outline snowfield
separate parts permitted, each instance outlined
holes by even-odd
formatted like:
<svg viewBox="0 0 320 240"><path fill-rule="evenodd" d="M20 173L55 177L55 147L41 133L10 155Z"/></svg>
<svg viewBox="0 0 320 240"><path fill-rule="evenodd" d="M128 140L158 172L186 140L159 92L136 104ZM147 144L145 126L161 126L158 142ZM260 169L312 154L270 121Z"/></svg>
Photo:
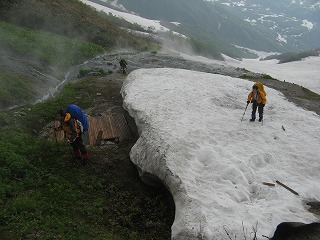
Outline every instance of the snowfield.
<svg viewBox="0 0 320 240"><path fill-rule="evenodd" d="M249 121L252 106L249 106L242 122L241 120L246 106L247 96L252 87L252 82L232 77L178 69L159 68L136 70L129 74L121 90L124 101L124 106L134 118L139 129L140 138L132 149L131 158L138 168L141 175L148 173L160 178L172 194L176 207L175 220L172 227L172 239L195 239L200 236L210 239L230 239L226 232L233 238L241 239L253 237L253 227L257 229L257 239L262 239L262 235L272 237L277 225L285 221L293 221L309 223L317 220L316 216L309 212L306 202L320 199L320 165L319 161L320 149L320 117L313 112L306 111L287 101L280 92L266 87L267 101L263 123ZM275 182L277 180L287 185L299 193L297 196ZM262 184L262 182L276 183L273 187Z"/></svg>
<svg viewBox="0 0 320 240"><path fill-rule="evenodd" d="M186 59L208 64L220 64L224 66L230 66L238 68L244 68L250 71L257 73L267 74L274 78L278 80L297 84L306 88L320 95L320 56L316 57L308 57L299 61L290 62L286 63L278 64L279 60L273 60L259 61L259 59L276 53L267 53L251 50L259 55L258 59L244 59L240 60L234 59L224 55L225 61L221 61L209 59L204 57L196 56L192 56L184 54L179 54Z"/></svg>
<svg viewBox="0 0 320 240"><path fill-rule="evenodd" d="M307 57L307 58L297 61L286 63L278 64L278 60L274 60L260 61L256 59L243 59L242 61L238 61L227 57L226 61L232 66L236 67L245 68L253 72L262 73L270 75L278 80L283 81L294 83L304 87L320 95L320 57Z"/></svg>
<svg viewBox="0 0 320 240"><path fill-rule="evenodd" d="M102 11L106 13L111 14L110 13L117 17L122 18L131 23L135 23L147 29L151 27L153 30L160 32L169 31L171 30L167 28L163 26L162 26L159 20L152 20L140 17L140 16L124 12L121 12L95 3L90 1L91 0L79 0L82 2L94 8L98 11Z"/></svg>

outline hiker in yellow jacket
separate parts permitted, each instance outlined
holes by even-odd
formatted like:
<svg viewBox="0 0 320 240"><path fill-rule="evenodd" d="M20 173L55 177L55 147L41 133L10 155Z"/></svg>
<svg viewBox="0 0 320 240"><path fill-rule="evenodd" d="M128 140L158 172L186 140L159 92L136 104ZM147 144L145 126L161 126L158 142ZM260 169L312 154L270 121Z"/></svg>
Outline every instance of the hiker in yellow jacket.
<svg viewBox="0 0 320 240"><path fill-rule="evenodd" d="M59 110L56 115L56 119L60 121L61 122L61 126L56 129L57 131L62 130L65 132L65 137L68 142L69 142L73 149L73 155L75 159L82 159L82 160L85 165L88 161L88 153L82 139L81 127L77 120L78 119L73 118L70 113L66 113L65 111L61 110Z"/></svg>
<svg viewBox="0 0 320 240"><path fill-rule="evenodd" d="M264 90L263 84L259 82L257 82L253 85L252 90L248 95L248 97L247 104L252 103L252 112L250 121L252 122L255 121L256 117L256 111L258 107L259 121L260 123L263 119L263 113L264 107L266 103L266 93Z"/></svg>

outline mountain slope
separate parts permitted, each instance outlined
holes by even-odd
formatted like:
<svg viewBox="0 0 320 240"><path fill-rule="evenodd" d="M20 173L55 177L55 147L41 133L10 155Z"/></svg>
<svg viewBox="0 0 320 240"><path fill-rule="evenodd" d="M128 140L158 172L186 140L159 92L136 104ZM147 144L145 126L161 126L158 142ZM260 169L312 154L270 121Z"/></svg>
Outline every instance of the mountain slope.
<svg viewBox="0 0 320 240"><path fill-rule="evenodd" d="M107 49L110 49L116 47L130 47L140 50L148 48L148 43L142 41L141 38L136 37L121 29L100 16L95 10L76 0L65 1L59 0L54 1L46 0L31 0L25 1L7 0L0 2L0 20L33 29L49 31L61 35L88 41L100 45Z"/></svg>
<svg viewBox="0 0 320 240"><path fill-rule="evenodd" d="M276 51L280 52L308 50L319 47L320 29L320 6L319 1L312 0L298 1L276 1L246 0L239 2L228 0L175 0L151 1L137 0L133 1L127 0L118 0L117 6L130 12L132 11L143 17L159 20L163 22L177 22L181 24L172 24L170 29L203 41L212 42L219 47L224 54L227 48L232 49L231 44L263 51ZM111 6L114 5L114 1L108 0L102 0Z"/></svg>
<svg viewBox="0 0 320 240"><path fill-rule="evenodd" d="M156 45L123 30L108 21L91 8L76 0L65 1L61 0L50 1L31 0L25 1L5 0L0 2L0 81L1 90L0 103L0 110L17 105L32 103L47 96L56 90L57 86L62 82L69 68L106 51L124 47L137 50L148 50L155 49Z"/></svg>
<svg viewBox="0 0 320 240"><path fill-rule="evenodd" d="M133 1L127 0L119 0L118 3L123 5L127 9L135 12L142 16L147 18L170 22L178 22L182 24L175 27L174 30L198 39L208 41L214 40L218 45L226 42L231 44L240 45L244 47L249 47L261 50L268 50L273 49L279 51L286 49L272 37L272 32L268 30L261 31L252 26L235 15L226 10L224 6L220 4L213 4L209 2L205 2L198 0L178 0L174 1L170 0L159 1L153 0L148 1L140 0Z"/></svg>
<svg viewBox="0 0 320 240"><path fill-rule="evenodd" d="M320 30L320 1L316 0L301 0L297 1L285 0L281 1L273 0L266 1L258 0L247 0L241 1L241 3L230 0L215 0L212 4L220 3L224 5L228 11L230 11L257 28L267 28L276 34L276 38L284 45L288 45L293 49L306 50L314 48L319 48Z"/></svg>

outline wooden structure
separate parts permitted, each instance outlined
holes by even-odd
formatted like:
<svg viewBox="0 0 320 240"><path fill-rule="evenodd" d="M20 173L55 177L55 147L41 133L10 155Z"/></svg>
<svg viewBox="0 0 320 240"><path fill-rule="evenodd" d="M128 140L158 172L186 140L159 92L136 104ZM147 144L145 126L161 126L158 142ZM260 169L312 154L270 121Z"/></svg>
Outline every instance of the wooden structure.
<svg viewBox="0 0 320 240"><path fill-rule="evenodd" d="M114 141L118 142L131 137L131 133L126 120L123 114L115 114L105 113L100 116L90 117L88 118L89 124L89 133L88 131L89 139L89 145L99 145L100 141L103 140Z"/></svg>
<svg viewBox="0 0 320 240"><path fill-rule="evenodd" d="M125 116L122 114L108 113L104 113L100 116L96 116L88 117L89 125L89 132L84 136L88 138L88 145L95 146L99 145L102 140L118 142L124 140L122 139L127 139L132 138L132 134L128 125ZM50 128L50 135L59 140L64 140L64 135L63 131L55 132ZM58 121L53 121L51 124L52 127L58 127L61 123Z"/></svg>

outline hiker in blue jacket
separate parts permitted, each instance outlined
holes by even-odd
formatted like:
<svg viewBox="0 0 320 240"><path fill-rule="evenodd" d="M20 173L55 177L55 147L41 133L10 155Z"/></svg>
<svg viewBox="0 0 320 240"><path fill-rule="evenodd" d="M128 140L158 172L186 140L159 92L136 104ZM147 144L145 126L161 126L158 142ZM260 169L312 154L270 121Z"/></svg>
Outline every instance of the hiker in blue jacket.
<svg viewBox="0 0 320 240"><path fill-rule="evenodd" d="M87 164L89 159L88 151L87 151L86 147L83 143L82 137L82 133L80 125L78 120L71 116L71 114L61 109L56 113L56 118L61 124L61 125L53 130L58 131L64 131L65 138L66 140L71 146L73 150L73 158L76 159L81 159L83 163L83 164Z"/></svg>
<svg viewBox="0 0 320 240"><path fill-rule="evenodd" d="M88 120L81 108L74 104L70 104L65 111L61 109L57 112L56 119L61 122L61 126L54 130L60 131L64 130L66 139L73 149L73 157L76 159L82 159L83 163L87 165L89 157L86 147L83 142L82 136L89 128Z"/></svg>

